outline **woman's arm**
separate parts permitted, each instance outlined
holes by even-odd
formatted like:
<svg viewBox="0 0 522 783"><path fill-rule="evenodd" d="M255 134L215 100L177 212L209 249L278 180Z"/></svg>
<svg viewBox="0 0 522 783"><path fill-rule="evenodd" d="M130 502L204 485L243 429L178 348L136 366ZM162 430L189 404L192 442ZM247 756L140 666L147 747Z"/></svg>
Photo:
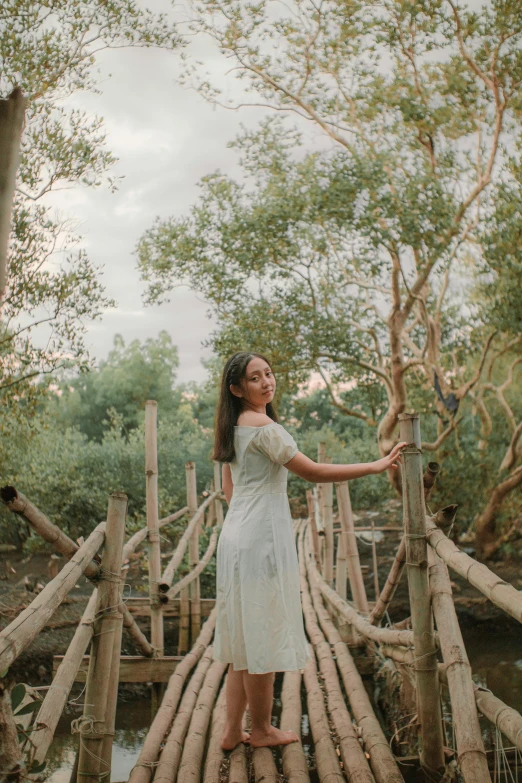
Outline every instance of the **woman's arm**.
<svg viewBox="0 0 522 783"><path fill-rule="evenodd" d="M231 501L233 492L233 484L231 470L229 463L224 463L222 469L222 485L223 491L225 495L228 506L230 506Z"/></svg>
<svg viewBox="0 0 522 783"><path fill-rule="evenodd" d="M284 466L289 470L300 477L312 483L326 483L343 481L381 473L390 468L396 470L401 461L400 450L406 445L404 441L395 446L389 454L383 458L370 463L342 464L335 464L317 463L299 452Z"/></svg>

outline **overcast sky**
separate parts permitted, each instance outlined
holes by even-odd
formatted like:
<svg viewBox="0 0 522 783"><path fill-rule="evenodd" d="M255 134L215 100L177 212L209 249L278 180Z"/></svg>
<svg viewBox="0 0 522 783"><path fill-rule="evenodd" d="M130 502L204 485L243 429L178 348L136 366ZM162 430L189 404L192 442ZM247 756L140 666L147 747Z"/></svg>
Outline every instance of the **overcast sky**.
<svg viewBox="0 0 522 783"><path fill-rule="evenodd" d="M157 336L161 329L167 330L178 347L180 358L179 381L203 380L206 374L200 359L212 354L201 346L215 324L207 316L208 306L186 287L173 290L170 303L152 307L141 305L145 284L139 280L134 252L137 241L158 215L162 218L186 214L197 197L199 178L219 168L231 174L237 165L237 154L226 146L239 130L239 124L255 125L265 113L260 109L247 109L237 112L213 108L194 91L177 84L180 68L179 54L155 50L137 49L102 52L97 58L103 74L100 85L101 95L79 93L67 102L104 118L108 147L120 160L110 174L125 175L116 193L110 193L108 188L90 189L83 187L53 195L52 200L61 212L75 219L91 260L104 266L103 281L109 295L117 300L118 306L88 328L87 343L95 359L105 358L116 333L121 333L126 341ZM224 62L210 40L201 37L189 48L219 78L229 63ZM231 90L236 90L233 79L227 80Z"/></svg>

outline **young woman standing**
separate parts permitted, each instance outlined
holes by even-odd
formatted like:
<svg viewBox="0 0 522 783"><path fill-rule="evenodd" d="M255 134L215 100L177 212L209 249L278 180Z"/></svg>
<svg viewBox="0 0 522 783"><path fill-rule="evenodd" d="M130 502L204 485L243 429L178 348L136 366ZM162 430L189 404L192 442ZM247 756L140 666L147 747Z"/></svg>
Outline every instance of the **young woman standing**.
<svg viewBox="0 0 522 783"><path fill-rule="evenodd" d="M292 436L279 424L272 402L277 385L269 361L261 354L240 352L230 357L224 368L216 417L214 459L223 463L223 490L229 507L218 542L216 584L217 617L213 650L214 659L229 664L226 695L227 719L221 747L229 751L242 741L256 747L287 744L299 740L294 732L281 730L271 725L274 680L276 671L302 670L310 656L303 623L298 562L286 487L288 469L307 481L324 483L349 480L399 467L401 442L387 456L371 463L345 465L319 464L300 453ZM250 735L242 730L242 719L248 703L252 726Z"/></svg>

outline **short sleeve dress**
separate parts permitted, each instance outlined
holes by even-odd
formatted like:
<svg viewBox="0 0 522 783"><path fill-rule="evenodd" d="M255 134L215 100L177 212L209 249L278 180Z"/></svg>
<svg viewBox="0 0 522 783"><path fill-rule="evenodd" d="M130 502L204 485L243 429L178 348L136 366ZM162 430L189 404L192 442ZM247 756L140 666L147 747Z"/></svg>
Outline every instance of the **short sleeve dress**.
<svg viewBox="0 0 522 783"><path fill-rule="evenodd" d="M300 596L299 566L287 493L287 470L284 466L298 451L295 441L282 426L274 422L261 427L237 426L234 431L235 459L230 463L234 487L231 501L219 538L216 556L217 561L216 584L217 616L212 658L224 663L232 663L234 670L247 670L252 673L302 670L311 654L305 634Z"/></svg>

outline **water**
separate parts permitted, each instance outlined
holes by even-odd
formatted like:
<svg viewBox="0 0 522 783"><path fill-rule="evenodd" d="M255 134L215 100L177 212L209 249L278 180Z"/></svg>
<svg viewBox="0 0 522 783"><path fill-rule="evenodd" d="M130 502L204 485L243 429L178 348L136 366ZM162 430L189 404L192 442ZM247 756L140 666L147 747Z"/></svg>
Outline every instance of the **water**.
<svg viewBox="0 0 522 783"><path fill-rule="evenodd" d="M465 631L465 643L474 673L482 684L489 688L508 705L522 712L522 631L498 633L493 626L490 632L486 626ZM115 782L128 780L128 776L138 757L150 722L150 704L145 698L120 702L117 712L111 781ZM56 732L52 748L48 756L47 783L69 783L79 739L70 733L71 720L76 716L62 716ZM313 746L306 709L306 698L303 698L302 737L305 752L313 759ZM275 684L273 718L276 723L281 710L280 693L281 685L278 674Z"/></svg>

